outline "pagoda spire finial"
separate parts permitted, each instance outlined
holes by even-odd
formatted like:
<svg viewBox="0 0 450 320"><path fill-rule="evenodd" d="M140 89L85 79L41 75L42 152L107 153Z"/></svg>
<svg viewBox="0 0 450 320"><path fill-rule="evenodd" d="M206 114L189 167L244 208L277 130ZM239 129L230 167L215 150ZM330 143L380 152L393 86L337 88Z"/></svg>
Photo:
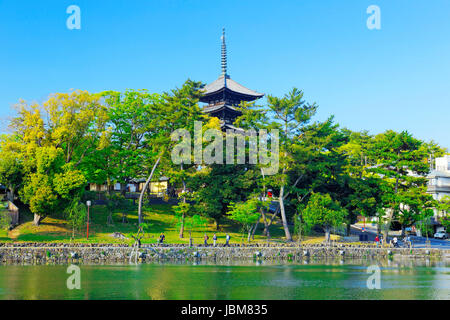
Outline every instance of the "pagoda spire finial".
<svg viewBox="0 0 450 320"><path fill-rule="evenodd" d="M226 76L227 74L227 55L225 37L225 28L223 28L222 31L222 38L221 36L222 44L221 61L222 75Z"/></svg>

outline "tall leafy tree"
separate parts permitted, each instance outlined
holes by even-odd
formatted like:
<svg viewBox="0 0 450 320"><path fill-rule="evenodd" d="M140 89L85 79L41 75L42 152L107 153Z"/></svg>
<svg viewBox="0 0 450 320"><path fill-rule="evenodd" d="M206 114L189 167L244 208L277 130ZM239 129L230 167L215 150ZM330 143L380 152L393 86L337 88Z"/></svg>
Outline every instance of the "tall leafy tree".
<svg viewBox="0 0 450 320"><path fill-rule="evenodd" d="M102 161L100 165L104 166L106 163L111 170L111 177L103 177L105 182L108 178L121 184L121 191L124 196L127 184L133 179L142 177L146 174L142 169L142 164L146 162L150 157L148 145L149 136L152 134L151 130L155 128L155 123L157 120L157 111L163 99L157 94L152 94L145 90L128 90L123 93L110 91L103 93L106 101L109 106L108 111L110 130L110 146L108 149L109 156L104 159L109 162Z"/></svg>
<svg viewBox="0 0 450 320"><path fill-rule="evenodd" d="M429 171L429 166L427 162L428 152L427 145L421 141L415 138L409 133L405 131L398 133L390 130L376 136L373 146L369 149L369 154L377 162L368 170L380 176L386 182L383 186L383 201L384 207L387 211L386 224L384 232L385 239L387 239L388 231L393 220L399 220L399 216L403 215L404 219L403 222L410 224L414 208L418 208L424 206L427 197L423 197L424 189L427 183L426 175Z"/></svg>
<svg viewBox="0 0 450 320"><path fill-rule="evenodd" d="M348 211L347 226L347 233L349 233L351 224L355 223L358 216L371 217L375 216L381 213L383 208L382 195L382 185L384 182L380 176L370 171L371 166L376 162L369 156L369 151L374 141L374 137L369 135L367 131L357 132L353 132L347 129L343 129L343 133L348 137L348 141L339 148L339 152L346 157L345 172L348 178L347 180L350 191L344 199L345 207Z"/></svg>
<svg viewBox="0 0 450 320"><path fill-rule="evenodd" d="M195 209L201 214L214 220L217 230L223 218L228 212L230 204L244 201L248 199L250 193L252 193L255 187L255 179L258 173L253 170L247 170L245 165L227 165L215 164L207 167L198 172L192 182L192 186L194 191Z"/></svg>
<svg viewBox="0 0 450 320"><path fill-rule="evenodd" d="M165 103L171 106L174 114L174 130L181 128L186 130L189 134L191 138L194 137L194 125L195 121L202 121L209 120L201 110L198 103L202 93L203 84L189 79L180 87L173 90L169 93L165 94ZM187 202L187 198L192 198L192 195L188 193L188 188L193 175L195 175L197 168L193 160L193 155L191 152L180 164L175 164L171 161L165 161L163 170L173 183L181 185L182 191L180 195L182 202L178 211L180 215L179 224L180 229L179 234L180 239L184 238L185 223L187 215L190 210L187 209L191 206ZM192 148L192 139L189 143Z"/></svg>
<svg viewBox="0 0 450 320"><path fill-rule="evenodd" d="M153 166L149 167L149 174L139 198L138 214L140 224L142 221L142 203L144 194L158 167L162 163L166 162L168 167L172 161L170 152L175 143L172 139L172 134L178 129L185 129L189 131L190 127L193 127L193 121L198 120L201 116L201 111L197 104L202 84L191 80L187 80L182 87L163 94L161 102L152 106L152 120L148 128L146 139L146 145L151 155L149 159Z"/></svg>
<svg viewBox="0 0 450 320"><path fill-rule="evenodd" d="M308 103L303 100L303 91L294 88L287 94L281 98L269 95L267 98L268 102L268 108L271 112L277 126L280 130L280 166L281 172L277 174L275 183L279 188L279 198L281 217L286 239L288 241L292 241L292 237L289 230L284 201L286 188L289 184L289 173L294 162L292 155L292 149L294 142L302 133L306 125L316 113L317 105Z"/></svg>
<svg viewBox="0 0 450 320"><path fill-rule="evenodd" d="M36 104L28 105L22 102L18 105L18 116L13 119L11 126L15 135L22 147L23 170L24 174L23 185L19 193L23 202L29 205L31 210L34 214L34 222L37 226L45 216L60 214L74 201L78 201L86 184L86 178L82 170L83 163L87 157L102 148L105 141L107 116L106 107L102 104L100 96L83 91L75 91L70 93L59 93L53 95L41 105Z"/></svg>

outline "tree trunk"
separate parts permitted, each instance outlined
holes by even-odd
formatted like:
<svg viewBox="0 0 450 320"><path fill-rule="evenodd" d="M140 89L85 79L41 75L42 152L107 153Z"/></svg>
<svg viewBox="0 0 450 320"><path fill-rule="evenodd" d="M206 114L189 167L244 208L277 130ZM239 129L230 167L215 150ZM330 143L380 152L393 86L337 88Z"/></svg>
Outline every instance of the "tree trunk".
<svg viewBox="0 0 450 320"><path fill-rule="evenodd" d="M394 213L394 209L390 208L392 209L389 209L389 213L387 218L387 222L385 226L385 230L383 231L383 235L384 243L388 243L388 237L389 231L393 217ZM399 193L398 192L399 183L399 179L397 176L395 186L395 194ZM398 170L400 169L396 168L397 173L400 171Z"/></svg>
<svg viewBox="0 0 450 320"><path fill-rule="evenodd" d="M290 242L291 240L292 242L292 237L289 230L287 222L287 220L285 212L284 201L283 197L284 191L284 184L280 189L280 197L279 195L280 209L283 227L285 232L286 240Z"/></svg>
<svg viewBox="0 0 450 320"><path fill-rule="evenodd" d="M266 214L264 209L262 207L261 210L261 214L263 219L264 227L263 235L267 235L265 236L270 237L269 226L266 219Z"/></svg>
<svg viewBox="0 0 450 320"><path fill-rule="evenodd" d="M125 197L126 193L127 185L129 183L125 182L122 182L124 183L120 183L120 188L121 188L120 192L123 197Z"/></svg>
<svg viewBox="0 0 450 320"><path fill-rule="evenodd" d="M35 214L34 213L34 218L33 223L35 226L39 226L41 221L42 221L43 217L41 215Z"/></svg>
<svg viewBox="0 0 450 320"><path fill-rule="evenodd" d="M269 228L272 224L275 218L278 214L280 211L280 204L278 204L276 211L275 211L270 220L268 224L268 226Z"/></svg>
<svg viewBox="0 0 450 320"><path fill-rule="evenodd" d="M184 224L185 218L185 214L183 211L182 215L181 224L179 236L180 239L183 239L184 235Z"/></svg>
<svg viewBox="0 0 450 320"><path fill-rule="evenodd" d="M158 158L154 165L150 174L146 181L145 185L144 185L143 189L140 194L138 208L138 223L141 224L142 222L142 204L145 192L153 176L154 172L156 169L161 159L162 155L162 153Z"/></svg>
<svg viewBox="0 0 450 320"><path fill-rule="evenodd" d="M378 235L381 234L381 221L380 217L378 217L377 226L377 233Z"/></svg>
<svg viewBox="0 0 450 320"><path fill-rule="evenodd" d="M272 216L268 224L267 223L267 228L269 228L280 211L280 203L279 203L275 212ZM303 176L302 174L301 177L300 175L292 186L293 187L295 187ZM287 198L290 194L290 192L288 192L285 196L284 194L283 200ZM312 190L310 190L302 199L306 197Z"/></svg>
<svg viewBox="0 0 450 320"><path fill-rule="evenodd" d="M185 212L183 212L182 215L181 225L180 230L179 237L181 240L184 236L184 228L185 216ZM186 189L186 183L184 179L185 178L182 178L183 190L183 203L186 203L186 199L185 195ZM183 163L181 163L180 168L183 172Z"/></svg>
<svg viewBox="0 0 450 320"><path fill-rule="evenodd" d="M10 187L9 188L9 192L7 193L7 197L9 201L14 202L14 195L15 191L14 188Z"/></svg>
<svg viewBox="0 0 450 320"><path fill-rule="evenodd" d="M111 197L113 193L114 185L112 185L111 180L110 178L107 178L107 191L109 196Z"/></svg>
<svg viewBox="0 0 450 320"><path fill-rule="evenodd" d="M251 237L253 241L254 240L254 236L259 224L260 218L261 220L261 215L260 215L257 221L252 229Z"/></svg>
<svg viewBox="0 0 450 320"><path fill-rule="evenodd" d="M390 228L393 215L393 209L389 209L388 217L387 218L387 222L384 229L383 234L384 243L386 243L388 242L388 238L389 230Z"/></svg>
<svg viewBox="0 0 450 320"><path fill-rule="evenodd" d="M330 241L330 234L331 228L328 226L324 228L325 232L325 239L326 243L329 243Z"/></svg>

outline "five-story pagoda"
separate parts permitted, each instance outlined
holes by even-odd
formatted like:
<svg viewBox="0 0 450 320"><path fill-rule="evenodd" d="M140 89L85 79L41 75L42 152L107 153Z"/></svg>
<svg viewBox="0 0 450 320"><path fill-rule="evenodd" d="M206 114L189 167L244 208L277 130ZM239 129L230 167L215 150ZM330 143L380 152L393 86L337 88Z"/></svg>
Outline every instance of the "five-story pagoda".
<svg viewBox="0 0 450 320"><path fill-rule="evenodd" d="M235 108L243 101L253 101L264 96L264 94L259 93L243 86L231 79L227 72L227 55L225 39L225 30L223 29L222 38L221 36L222 44L221 63L222 73L218 79L211 83L205 86L204 91L205 90L204 94L200 101L209 104L204 107L203 111L213 117L218 117L221 121L222 130L231 129L238 129L232 125L236 118L241 115L241 112Z"/></svg>

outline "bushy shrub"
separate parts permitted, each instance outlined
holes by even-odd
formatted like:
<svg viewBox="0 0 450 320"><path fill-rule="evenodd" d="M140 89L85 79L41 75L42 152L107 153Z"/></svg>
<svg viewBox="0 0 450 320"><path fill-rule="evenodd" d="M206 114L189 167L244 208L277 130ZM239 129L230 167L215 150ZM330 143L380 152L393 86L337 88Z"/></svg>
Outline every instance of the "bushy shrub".
<svg viewBox="0 0 450 320"><path fill-rule="evenodd" d="M2 207L0 207L0 229L8 229L11 223L11 217L8 211Z"/></svg>

